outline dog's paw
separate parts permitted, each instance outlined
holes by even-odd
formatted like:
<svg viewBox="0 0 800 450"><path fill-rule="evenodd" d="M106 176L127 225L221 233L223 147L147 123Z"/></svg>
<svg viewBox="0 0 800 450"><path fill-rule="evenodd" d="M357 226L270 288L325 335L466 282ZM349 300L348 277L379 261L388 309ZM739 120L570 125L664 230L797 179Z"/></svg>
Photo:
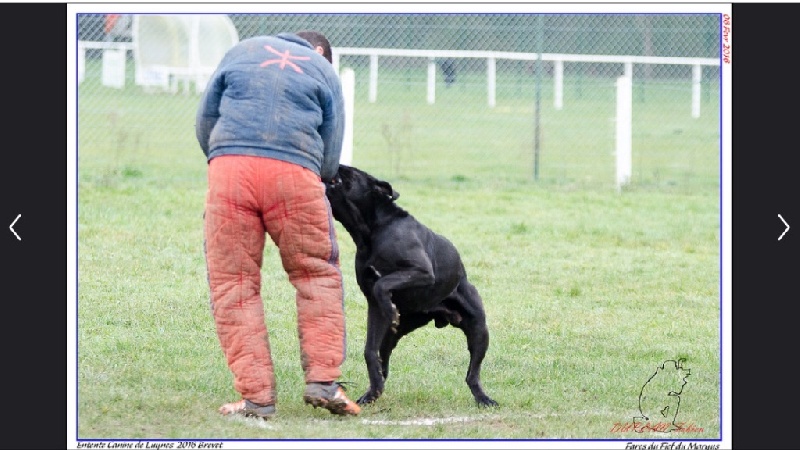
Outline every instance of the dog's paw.
<svg viewBox="0 0 800 450"><path fill-rule="evenodd" d="M484 397L476 398L476 401L480 407L497 407L500 405L495 401L487 396L482 396Z"/></svg>
<svg viewBox="0 0 800 450"><path fill-rule="evenodd" d="M356 402L357 404L362 405L370 404L374 402L379 396L379 394L376 394L371 391L368 391L359 398Z"/></svg>

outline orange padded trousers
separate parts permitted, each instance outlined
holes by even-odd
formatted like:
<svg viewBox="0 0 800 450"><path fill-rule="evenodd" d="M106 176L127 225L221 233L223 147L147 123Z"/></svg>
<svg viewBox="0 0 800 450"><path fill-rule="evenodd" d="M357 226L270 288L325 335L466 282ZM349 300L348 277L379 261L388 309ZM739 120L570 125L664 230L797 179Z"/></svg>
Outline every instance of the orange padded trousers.
<svg viewBox="0 0 800 450"><path fill-rule="evenodd" d="M261 292L261 271L266 233L278 247L283 266L295 290L302 366L306 383L334 381L341 375L340 367L345 357L345 329L342 282L335 230L324 187L318 175L298 165L263 157L234 155L214 157L208 165L208 186L204 224L206 260L211 297L211 307L218 337L229 367L234 377L234 388L246 399L259 404L274 404L276 400L276 385Z"/></svg>

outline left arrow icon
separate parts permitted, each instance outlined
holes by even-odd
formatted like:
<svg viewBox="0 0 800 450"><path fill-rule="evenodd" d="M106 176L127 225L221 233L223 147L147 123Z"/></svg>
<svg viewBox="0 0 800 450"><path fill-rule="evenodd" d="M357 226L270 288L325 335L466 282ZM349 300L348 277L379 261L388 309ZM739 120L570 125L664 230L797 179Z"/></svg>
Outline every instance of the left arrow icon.
<svg viewBox="0 0 800 450"><path fill-rule="evenodd" d="M782 221L786 228L785 229L781 235L779 236L778 241L780 241L785 235L789 230L790 228L789 224L786 221L781 215L782 214L778 214L779 219Z"/></svg>
<svg viewBox="0 0 800 450"><path fill-rule="evenodd" d="M21 238L13 228L14 226L21 216L21 214L18 214L18 215L15 219L9 226L9 228L14 235L15 235L17 239L21 241Z"/></svg>

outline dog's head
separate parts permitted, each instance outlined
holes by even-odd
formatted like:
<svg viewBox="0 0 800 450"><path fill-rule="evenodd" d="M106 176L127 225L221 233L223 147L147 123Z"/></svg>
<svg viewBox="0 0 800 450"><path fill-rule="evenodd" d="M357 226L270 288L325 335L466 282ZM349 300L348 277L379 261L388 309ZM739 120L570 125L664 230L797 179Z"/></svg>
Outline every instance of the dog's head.
<svg viewBox="0 0 800 450"><path fill-rule="evenodd" d="M379 180L365 172L350 166L340 165L336 177L326 183L326 194L329 200L334 217L342 223L352 218L354 211L358 211L362 217L368 217L373 215L376 208L382 204L392 203L400 196L388 182Z"/></svg>

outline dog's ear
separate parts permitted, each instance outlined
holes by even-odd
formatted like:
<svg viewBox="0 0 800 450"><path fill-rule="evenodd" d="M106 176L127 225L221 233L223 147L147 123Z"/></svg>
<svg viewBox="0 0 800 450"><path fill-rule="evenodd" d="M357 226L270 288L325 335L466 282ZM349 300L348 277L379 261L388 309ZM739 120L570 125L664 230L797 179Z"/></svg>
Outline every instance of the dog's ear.
<svg viewBox="0 0 800 450"><path fill-rule="evenodd" d="M386 198L391 201L395 201L399 197L399 193L395 191L389 183L384 181L377 181L374 187L375 192L381 196Z"/></svg>

